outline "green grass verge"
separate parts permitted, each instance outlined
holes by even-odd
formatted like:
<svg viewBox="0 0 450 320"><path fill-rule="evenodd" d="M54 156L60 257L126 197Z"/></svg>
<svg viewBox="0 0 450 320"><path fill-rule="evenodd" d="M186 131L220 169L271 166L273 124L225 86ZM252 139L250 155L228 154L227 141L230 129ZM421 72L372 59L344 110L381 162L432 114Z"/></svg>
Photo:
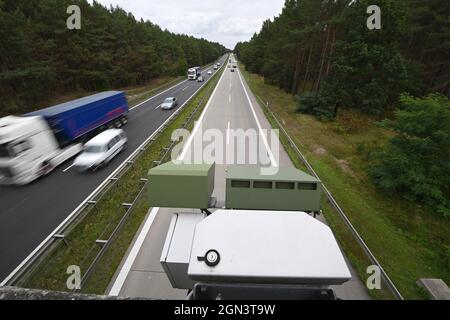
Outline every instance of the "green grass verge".
<svg viewBox="0 0 450 320"><path fill-rule="evenodd" d="M141 178L146 176L154 161L159 160L163 154L162 149L170 144L171 133L176 129L180 128L202 99L218 82L221 72L217 72L214 76L185 107L182 111L147 149L123 175L117 183L108 190L97 204L94 209L86 213L83 219L66 236L69 246L61 242L47 255L24 281L21 285L25 287L61 291L67 291L66 282L68 276L66 272L68 266L73 265L80 266L82 272L87 268L100 249L94 245L97 239L107 239L110 234L125 212L122 203L133 201L137 196L142 187ZM118 236L105 253L88 281L82 289L82 292L98 294L103 294L121 261L135 234L143 220L150 206L143 196L138 202ZM206 104L208 97L206 98L194 117L198 117Z"/></svg>
<svg viewBox="0 0 450 320"><path fill-rule="evenodd" d="M366 271L368 266L371 265L370 261L365 254L364 251L355 240L343 221L325 197L322 200L322 210L328 224L333 230L338 241L346 254L347 257L361 279L366 280L367 276ZM291 145L288 139L281 131L281 129L277 122L265 106L265 102L258 96L257 96L260 106L273 129L280 129L280 134L279 139L290 159L296 168L306 172L309 171L294 149ZM393 295L385 288L381 290L375 290L369 291L370 296L375 299L394 299ZM252 80L249 73L243 70L243 75L248 83ZM301 145L297 142L296 142L297 146Z"/></svg>
<svg viewBox="0 0 450 320"><path fill-rule="evenodd" d="M448 283L450 282L450 221L426 211L422 207L404 200L395 195L383 194L376 190L367 172L368 159L364 154L385 143L392 133L375 125L373 118L353 112L343 111L335 122L322 122L313 117L296 112L296 103L294 97L273 86L265 84L262 77L242 71L253 92L263 100L269 102L270 108L283 123L283 125L346 213L351 221L405 298L410 299L422 299L426 297L416 283L419 278L441 278ZM363 281L367 280L366 267L370 264L362 251L353 239L340 218L328 204L324 201L324 214L349 259ZM387 292L371 291L373 298L391 298ZM282 141L293 161L299 168L303 168L286 143Z"/></svg>

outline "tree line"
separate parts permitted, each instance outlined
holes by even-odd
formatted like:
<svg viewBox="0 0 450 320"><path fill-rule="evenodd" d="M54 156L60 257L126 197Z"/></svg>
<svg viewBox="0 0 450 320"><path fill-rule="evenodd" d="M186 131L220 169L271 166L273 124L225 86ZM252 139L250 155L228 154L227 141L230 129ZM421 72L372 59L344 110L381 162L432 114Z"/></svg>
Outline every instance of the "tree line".
<svg viewBox="0 0 450 320"><path fill-rule="evenodd" d="M92 5L85 0L0 0L0 97L0 116L10 114L21 114L35 109L45 102L60 94L76 91L94 91L105 90L119 87L145 84L156 77L185 75L188 67L212 62L227 50L221 44L185 35L171 33L148 21L138 20L131 14L118 7L106 7L94 1ZM78 5L81 10L81 30L68 30L66 23L69 16L66 11L69 5Z"/></svg>
<svg viewBox="0 0 450 320"><path fill-rule="evenodd" d="M437 0L409 0L405 1L391 0L360 0L356 1L344 0L286 0L282 13L272 21L265 21L260 32L254 35L250 41L236 44L235 52L249 71L263 75L268 83L276 85L293 94L305 94L304 111L334 117L340 108L354 108L375 114L379 114L392 109L402 92L408 92L414 95L421 95L438 92L446 96L450 96L450 70L449 49L450 22L448 18L450 3ZM378 5L381 9L381 22L382 26L380 30L368 30L366 23L368 18L367 9L370 5Z"/></svg>
<svg viewBox="0 0 450 320"><path fill-rule="evenodd" d="M286 0L281 14L272 20L265 21L260 32L255 34L250 41L237 44L234 51L249 71L264 76L266 82L275 85L297 96L298 111L327 119L334 119L342 107L389 118L380 124L393 130L396 134L385 146L372 151L368 163L368 169L376 186L390 194L398 194L411 201L422 203L435 212L450 218L450 104L448 98L450 94L450 21L448 17L450 6L449 1L431 0L355 0ZM367 8L371 5L378 5L381 10L381 30L370 30L367 26Z"/></svg>

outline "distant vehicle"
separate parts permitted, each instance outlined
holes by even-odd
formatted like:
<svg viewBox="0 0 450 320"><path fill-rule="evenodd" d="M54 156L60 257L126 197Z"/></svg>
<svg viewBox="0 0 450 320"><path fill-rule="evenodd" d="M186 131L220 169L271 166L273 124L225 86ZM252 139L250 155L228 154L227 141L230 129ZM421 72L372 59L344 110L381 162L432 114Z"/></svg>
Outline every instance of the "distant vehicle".
<svg viewBox="0 0 450 320"><path fill-rule="evenodd" d="M20 117L8 116L0 119L0 184L9 184L24 185L48 174L60 165L82 151L82 143L105 129L124 126L128 121L127 116L129 109L126 97L123 92L112 91L105 92L71 101L24 115Z"/></svg>
<svg viewBox="0 0 450 320"><path fill-rule="evenodd" d="M235 68L234 70L232 67L231 72L235 72Z"/></svg>
<svg viewBox="0 0 450 320"><path fill-rule="evenodd" d="M212 75L213 71L212 73L212 70L210 70L206 73L209 75Z"/></svg>
<svg viewBox="0 0 450 320"><path fill-rule="evenodd" d="M237 67L237 65L233 65L233 68L236 69Z"/></svg>
<svg viewBox="0 0 450 320"><path fill-rule="evenodd" d="M165 110L169 110L174 108L178 105L177 98L173 97L168 97L170 98L166 98L164 102L161 105L161 109Z"/></svg>
<svg viewBox="0 0 450 320"><path fill-rule="evenodd" d="M216 65L214 66L214 70L218 70L219 67Z"/></svg>
<svg viewBox="0 0 450 320"><path fill-rule="evenodd" d="M83 151L75 160L73 165L78 171L82 172L90 170L94 171L106 165L117 155L126 148L127 140L125 132L120 129L111 129L103 132L85 144Z"/></svg>
<svg viewBox="0 0 450 320"><path fill-rule="evenodd" d="M188 70L188 79L191 80L197 80L198 77L201 76L201 68L199 67L194 67L189 69Z"/></svg>
<svg viewBox="0 0 450 320"><path fill-rule="evenodd" d="M197 82L203 82L204 80L203 76L199 76L197 80Z"/></svg>

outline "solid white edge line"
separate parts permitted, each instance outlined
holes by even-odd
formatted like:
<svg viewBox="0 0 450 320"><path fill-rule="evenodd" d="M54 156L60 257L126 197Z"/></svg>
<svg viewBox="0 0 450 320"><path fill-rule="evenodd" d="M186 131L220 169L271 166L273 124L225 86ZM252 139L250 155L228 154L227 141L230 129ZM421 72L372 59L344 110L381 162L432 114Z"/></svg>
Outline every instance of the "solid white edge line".
<svg viewBox="0 0 450 320"><path fill-rule="evenodd" d="M263 139L264 144L269 155L271 163L272 163L273 167L277 167L278 165L272 152L268 144L268 142L260 123L257 116L250 98L241 76L239 69L237 69L240 81L242 85L246 96L251 108L252 112L261 135Z"/></svg>
<svg viewBox="0 0 450 320"><path fill-rule="evenodd" d="M226 142L228 146L230 143L230 130L231 126L230 122L228 122L227 133L227 138L226 136L227 141Z"/></svg>
<svg viewBox="0 0 450 320"><path fill-rule="evenodd" d="M167 89L151 97L136 105L129 109L129 111L133 110L153 99L165 93L170 90L175 88L188 81L188 79L186 79L182 81Z"/></svg>
<svg viewBox="0 0 450 320"><path fill-rule="evenodd" d="M160 208L154 207L151 211L146 220L143 227L140 232L118 275L115 280L108 294L110 296L117 296L119 295L137 256L153 223ZM198 129L214 95L225 73L225 69L224 71L208 101L208 102L196 124L194 129L189 137L188 142L183 146L183 151L179 158L181 160L183 160L188 149L192 141L192 138L195 134ZM199 91L198 89L193 96Z"/></svg>
<svg viewBox="0 0 450 320"><path fill-rule="evenodd" d="M156 130L121 164L86 198L82 201L80 205L67 216L49 235L5 278L0 284L0 288L1 287L5 286L26 263L33 258L40 249L49 241L50 241L59 229L67 223L91 198L95 195L124 167L126 163L130 161L150 139L154 137L172 118L177 115L182 108L192 97L196 95L198 91L204 87L209 80L209 78L205 83L196 90L176 112L175 112ZM165 92L161 92L161 93L141 103L142 104ZM166 90L167 91L186 81L186 80ZM140 105L136 105L133 109L138 106Z"/></svg>
<svg viewBox="0 0 450 320"><path fill-rule="evenodd" d="M149 98L133 107L128 110L131 111L140 106L157 97L172 89L177 88L175 87L179 86L189 80L186 79L182 81L163 91ZM73 163L72 165L64 170L63 171L64 173L71 169L74 165ZM159 109L161 106L160 104L155 110Z"/></svg>
<svg viewBox="0 0 450 320"><path fill-rule="evenodd" d="M175 88L186 82L189 82L189 79L184 79L186 80L181 81L165 90L153 96L138 104L130 108L129 111L133 110L138 107L159 96L165 93L170 90Z"/></svg>
<svg viewBox="0 0 450 320"><path fill-rule="evenodd" d="M197 131L201 125L202 122L207 110L208 110L213 97L215 94L219 85L223 78L225 74L225 69L208 101L202 113L197 121L195 126L185 145L185 147L182 152L179 158L179 160L184 160L190 145Z"/></svg>
<svg viewBox="0 0 450 320"><path fill-rule="evenodd" d="M109 296L118 296L128 276L129 271L130 271L146 237L153 223L160 208L154 207L151 211L146 220L142 229L138 236L119 273L109 293Z"/></svg>
<svg viewBox="0 0 450 320"><path fill-rule="evenodd" d="M156 135L160 129L162 129L166 123L170 121L171 118L177 114L177 112L175 112L156 130L121 164L86 198L81 203L78 207L74 210L51 232L49 236L42 241L12 272L0 283L0 287L6 285L9 281L28 261L32 259L35 254L56 234L59 229L72 219L73 216L91 199L121 170L122 170L126 163L130 161L150 139Z"/></svg>
<svg viewBox="0 0 450 320"><path fill-rule="evenodd" d="M74 165L73 163L72 165L71 165L62 171L63 172L65 173L66 172L71 169Z"/></svg>

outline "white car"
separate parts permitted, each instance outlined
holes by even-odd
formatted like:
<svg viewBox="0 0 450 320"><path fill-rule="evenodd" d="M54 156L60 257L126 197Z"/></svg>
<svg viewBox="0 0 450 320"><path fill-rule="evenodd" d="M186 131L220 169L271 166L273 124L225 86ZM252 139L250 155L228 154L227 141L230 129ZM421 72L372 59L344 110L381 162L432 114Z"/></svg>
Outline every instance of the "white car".
<svg viewBox="0 0 450 320"><path fill-rule="evenodd" d="M212 70L210 70L206 73L209 75L211 75L213 73Z"/></svg>
<svg viewBox="0 0 450 320"><path fill-rule="evenodd" d="M116 156L125 149L128 141L125 132L120 129L110 129L101 133L89 141L84 145L83 152L74 160L73 166L79 171L85 171L92 170L94 171L106 165Z"/></svg>
<svg viewBox="0 0 450 320"><path fill-rule="evenodd" d="M164 110L170 110L174 108L178 105L178 101L177 98L173 97L169 97L164 100L164 101L161 105L161 109Z"/></svg>

